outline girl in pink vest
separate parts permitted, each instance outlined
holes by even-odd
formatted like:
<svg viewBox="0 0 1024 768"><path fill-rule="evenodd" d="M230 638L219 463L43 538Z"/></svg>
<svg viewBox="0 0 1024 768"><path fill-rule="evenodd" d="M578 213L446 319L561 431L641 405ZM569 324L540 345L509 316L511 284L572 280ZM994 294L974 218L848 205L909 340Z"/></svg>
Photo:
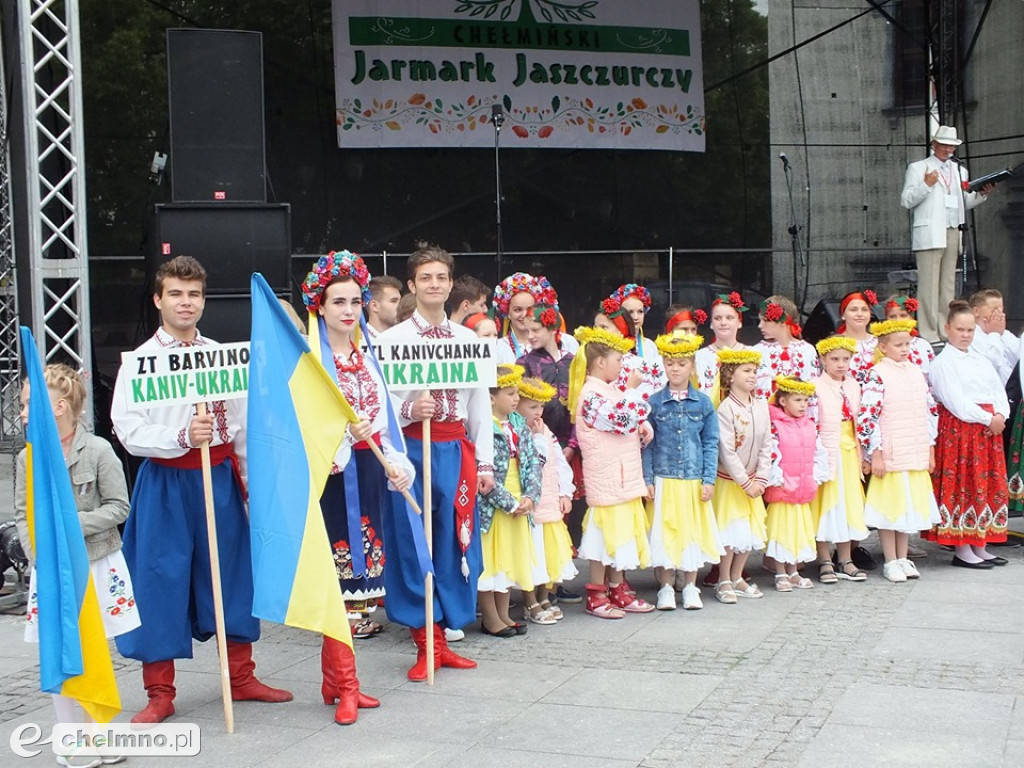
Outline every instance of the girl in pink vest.
<svg viewBox="0 0 1024 768"><path fill-rule="evenodd" d="M561 610L552 604L548 595L553 586L574 578L578 572L573 563L573 547L564 518L570 514L574 492L573 473L554 434L543 420L544 407L558 394L555 387L538 378L524 378L519 385L519 402L517 410L524 418L533 436L537 452L544 461L541 485L541 496L534 509L532 530L536 559L534 567L534 589L524 593L526 618L536 623L547 624L564 618Z"/></svg>
<svg viewBox="0 0 1024 768"><path fill-rule="evenodd" d="M864 497L861 452L854 425L861 403L861 387L850 372L850 361L857 348L857 342L849 336L832 336L818 342L817 347L825 373L812 380L817 390L809 412L817 424L821 442L827 452L829 465L828 479L821 484L811 506L817 549L820 582L828 584L835 583L839 580L864 581L868 576L852 562L852 542L864 540L869 535L864 520ZM831 544L836 545L838 573L832 564L830 549Z"/></svg>
<svg viewBox="0 0 1024 768"><path fill-rule="evenodd" d="M869 467L872 476L865 500L865 525L877 528L885 561L882 574L893 583L920 577L917 569L907 557L909 534L929 529L940 520L929 473L934 469L937 409L922 371L908 359L912 330L917 326L914 320L893 320L871 324L871 331L878 339L878 346L883 356L869 371L862 389L862 396L857 423L858 437L863 450L866 471Z"/></svg>
<svg viewBox="0 0 1024 768"><path fill-rule="evenodd" d="M814 560L816 548L810 503L816 495L818 483L828 478L827 454L818 442L816 426L807 413L809 399L814 393L814 385L795 378L778 376L775 381L777 389L768 408L771 420L773 476L764 496L767 506L767 555L773 558L775 565L775 589L780 592L813 588L813 581L798 574L797 564Z"/></svg>
<svg viewBox="0 0 1024 768"><path fill-rule="evenodd" d="M802 339L802 329L798 322L798 312L793 300L776 294L763 301L759 309L759 327L764 340L753 347L762 354L762 361L758 373L756 396L765 399L772 396L775 376L791 376L807 381L820 373L817 353L813 346Z"/></svg>
<svg viewBox="0 0 1024 768"><path fill-rule="evenodd" d="M930 375L934 395L939 402L938 438L936 448L936 467L932 479L942 521L924 536L929 540L956 548L952 564L963 568L986 569L1007 564L1007 560L987 551L986 545L991 542L1005 542L1007 537L1008 495L1006 465L1001 436L1009 414L1009 405L1002 380L993 364L971 345L977 328L972 306L962 300L954 300L950 305L945 331L948 343L935 359Z"/></svg>
<svg viewBox="0 0 1024 768"><path fill-rule="evenodd" d="M627 380L625 391L620 391L615 384L619 376L623 353L632 347L632 342L609 330L597 328L578 328L575 335L582 345L572 364L570 380L570 412L574 414L589 507L584 523L579 555L590 561L586 609L591 615L609 619L622 619L625 612L647 613L655 607L636 596L624 579L623 571L647 567L649 563L646 517L643 504L646 493L641 464L641 432L647 442L653 433L646 419L650 408L637 389L641 382L640 372L634 371Z"/></svg>
<svg viewBox="0 0 1024 768"><path fill-rule="evenodd" d="M754 396L761 354L753 349L723 349L718 354L723 392L727 391L717 411L720 435L717 476L712 502L723 548L715 594L720 603L735 604L738 597L759 598L764 596L757 587L743 579L743 568L751 551L764 547L766 536L765 521L766 511L762 497L766 488L771 466L770 419L766 400Z"/></svg>
<svg viewBox="0 0 1024 768"><path fill-rule="evenodd" d="M728 294L720 294L712 302L709 319L714 338L711 344L699 350L695 356L695 375L697 387L711 398L713 404L716 408L720 404L721 388L717 354L719 350L730 348L742 349L746 346L738 341L738 333L742 326L742 317L749 309L738 292L734 291Z"/></svg>

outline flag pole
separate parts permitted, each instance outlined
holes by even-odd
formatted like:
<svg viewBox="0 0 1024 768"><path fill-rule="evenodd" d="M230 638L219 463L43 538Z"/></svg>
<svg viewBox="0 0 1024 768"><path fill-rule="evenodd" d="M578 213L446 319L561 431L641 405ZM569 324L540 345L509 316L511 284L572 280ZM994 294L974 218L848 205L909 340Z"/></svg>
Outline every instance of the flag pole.
<svg viewBox="0 0 1024 768"><path fill-rule="evenodd" d="M209 441L204 441L200 446L205 505L214 611L224 713L227 733L232 734L234 730L234 722L230 680L227 652L227 646L220 567L212 482L212 470ZM205 401L197 405L198 415L206 416L209 412Z"/></svg>
<svg viewBox="0 0 1024 768"><path fill-rule="evenodd" d="M387 476L390 478L395 474L395 468L387 460L380 449L372 439L367 441L367 443L370 449L382 465ZM401 491L403 496L417 514L422 516L423 512L413 496L408 489ZM425 428L429 431L429 426Z"/></svg>
<svg viewBox="0 0 1024 768"><path fill-rule="evenodd" d="M422 421L423 447L423 503L422 516L428 553L432 560L432 473L431 450L431 418L429 417ZM427 678L428 685L434 685L434 650L433 573L427 573L425 580L425 643Z"/></svg>

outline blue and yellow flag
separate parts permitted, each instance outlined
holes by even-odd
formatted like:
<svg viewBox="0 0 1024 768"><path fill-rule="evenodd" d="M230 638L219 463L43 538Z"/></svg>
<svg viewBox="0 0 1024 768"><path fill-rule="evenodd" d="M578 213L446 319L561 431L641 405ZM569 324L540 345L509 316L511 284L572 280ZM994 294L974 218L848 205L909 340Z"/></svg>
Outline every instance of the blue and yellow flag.
<svg viewBox="0 0 1024 768"><path fill-rule="evenodd" d="M261 274L252 275L252 319L247 428L247 452L254 589L253 615L271 621L319 632L351 645L351 633L319 501L348 424L358 418L284 311Z"/></svg>
<svg viewBox="0 0 1024 768"><path fill-rule="evenodd" d="M70 480L38 353L30 330L22 325L20 329L22 349L30 395L26 433L26 513L35 559L35 584L38 606L38 633L41 691L74 698L95 721L108 724L120 711L121 706L106 635Z"/></svg>

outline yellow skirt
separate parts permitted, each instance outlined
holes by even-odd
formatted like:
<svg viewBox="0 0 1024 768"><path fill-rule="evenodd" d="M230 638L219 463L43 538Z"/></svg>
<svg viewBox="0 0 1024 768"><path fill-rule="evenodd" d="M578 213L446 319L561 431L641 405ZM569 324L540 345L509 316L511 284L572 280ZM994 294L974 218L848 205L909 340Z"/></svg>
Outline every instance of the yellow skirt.
<svg viewBox="0 0 1024 768"><path fill-rule="evenodd" d="M570 535L564 521L558 521L540 524L543 532L544 547L547 575L549 584L570 580L578 573L573 561L573 548Z"/></svg>
<svg viewBox="0 0 1024 768"><path fill-rule="evenodd" d="M529 589L533 587L532 571L535 560L534 547L527 515L514 516L501 512L495 512L489 531L481 535L483 570L478 583L478 590L505 592L511 587Z"/></svg>
<svg viewBox="0 0 1024 768"><path fill-rule="evenodd" d="M818 493L811 503L812 520L817 541L832 543L863 540L869 533L864 523L865 496L861 476L860 452L852 421L842 423L840 438L840 450L836 478L819 486Z"/></svg>
<svg viewBox="0 0 1024 768"><path fill-rule="evenodd" d="M929 529L941 520L932 487L930 474L925 470L888 472L881 478L872 476L866 494L864 518L866 525L883 530L893 530L909 534Z"/></svg>
<svg viewBox="0 0 1024 768"><path fill-rule="evenodd" d="M589 508L584 520L579 556L585 559L599 561L618 570L630 570L649 567L650 559L645 510L641 498L611 506L597 506Z"/></svg>
<svg viewBox="0 0 1024 768"><path fill-rule="evenodd" d="M716 481L712 502L718 527L720 541L723 546L741 552L764 548L767 535L765 524L766 512L763 498L750 498L735 481L719 477Z"/></svg>
<svg viewBox="0 0 1024 768"><path fill-rule="evenodd" d="M694 572L707 563L718 563L724 549L719 540L717 523L712 502L701 500L702 483L700 479L655 478L655 500L647 506L653 513L653 523L650 532L651 562L655 566Z"/></svg>
<svg viewBox="0 0 1024 768"><path fill-rule="evenodd" d="M809 503L772 502L767 506L767 535L768 541L765 554L780 562L793 564L812 561L816 558L815 532L812 523L812 515Z"/></svg>

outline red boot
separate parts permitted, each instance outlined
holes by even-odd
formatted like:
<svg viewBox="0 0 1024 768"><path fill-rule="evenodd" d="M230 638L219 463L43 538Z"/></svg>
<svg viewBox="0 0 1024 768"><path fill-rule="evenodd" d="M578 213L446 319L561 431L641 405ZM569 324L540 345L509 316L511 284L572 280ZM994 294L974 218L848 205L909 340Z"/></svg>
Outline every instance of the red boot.
<svg viewBox="0 0 1024 768"><path fill-rule="evenodd" d="M425 681L427 677L426 632L426 628L411 628L410 633L417 649L417 658L416 662L407 674L408 680L417 682ZM438 669L440 665L438 657L438 649L435 640L434 657L434 670Z"/></svg>
<svg viewBox="0 0 1024 768"><path fill-rule="evenodd" d="M350 647L344 643L325 636L322 645L322 670L324 678L321 691L325 704L332 704L337 700L339 704L335 713L335 722L345 725L356 722L358 709L380 707L380 701L360 692L356 672L355 657Z"/></svg>
<svg viewBox="0 0 1024 768"><path fill-rule="evenodd" d="M435 623L433 627L435 654L436 658L439 662L439 666L458 669L473 669L477 667L477 663L474 661L459 655L449 649L444 631L440 624Z"/></svg>
<svg viewBox="0 0 1024 768"><path fill-rule="evenodd" d="M627 613L646 613L655 610L655 606L638 597L629 587L627 582L623 581L618 585L614 587L609 586L608 591L608 598L614 606Z"/></svg>
<svg viewBox="0 0 1024 768"><path fill-rule="evenodd" d="M585 611L589 614L604 619L619 619L624 618L624 612L611 603L609 598L606 585L589 583L586 585L587 595Z"/></svg>
<svg viewBox="0 0 1024 768"><path fill-rule="evenodd" d="M144 662L142 666L143 681L149 698L148 706L131 718L131 724L155 724L163 721L174 714L173 700L176 692L174 685L175 669L173 659L154 662Z"/></svg>
<svg viewBox="0 0 1024 768"><path fill-rule="evenodd" d="M252 659L252 644L227 641L227 651L232 697L233 701L259 701L277 703L291 701L293 697L291 693L285 690L273 688L262 683L254 675L255 663Z"/></svg>

